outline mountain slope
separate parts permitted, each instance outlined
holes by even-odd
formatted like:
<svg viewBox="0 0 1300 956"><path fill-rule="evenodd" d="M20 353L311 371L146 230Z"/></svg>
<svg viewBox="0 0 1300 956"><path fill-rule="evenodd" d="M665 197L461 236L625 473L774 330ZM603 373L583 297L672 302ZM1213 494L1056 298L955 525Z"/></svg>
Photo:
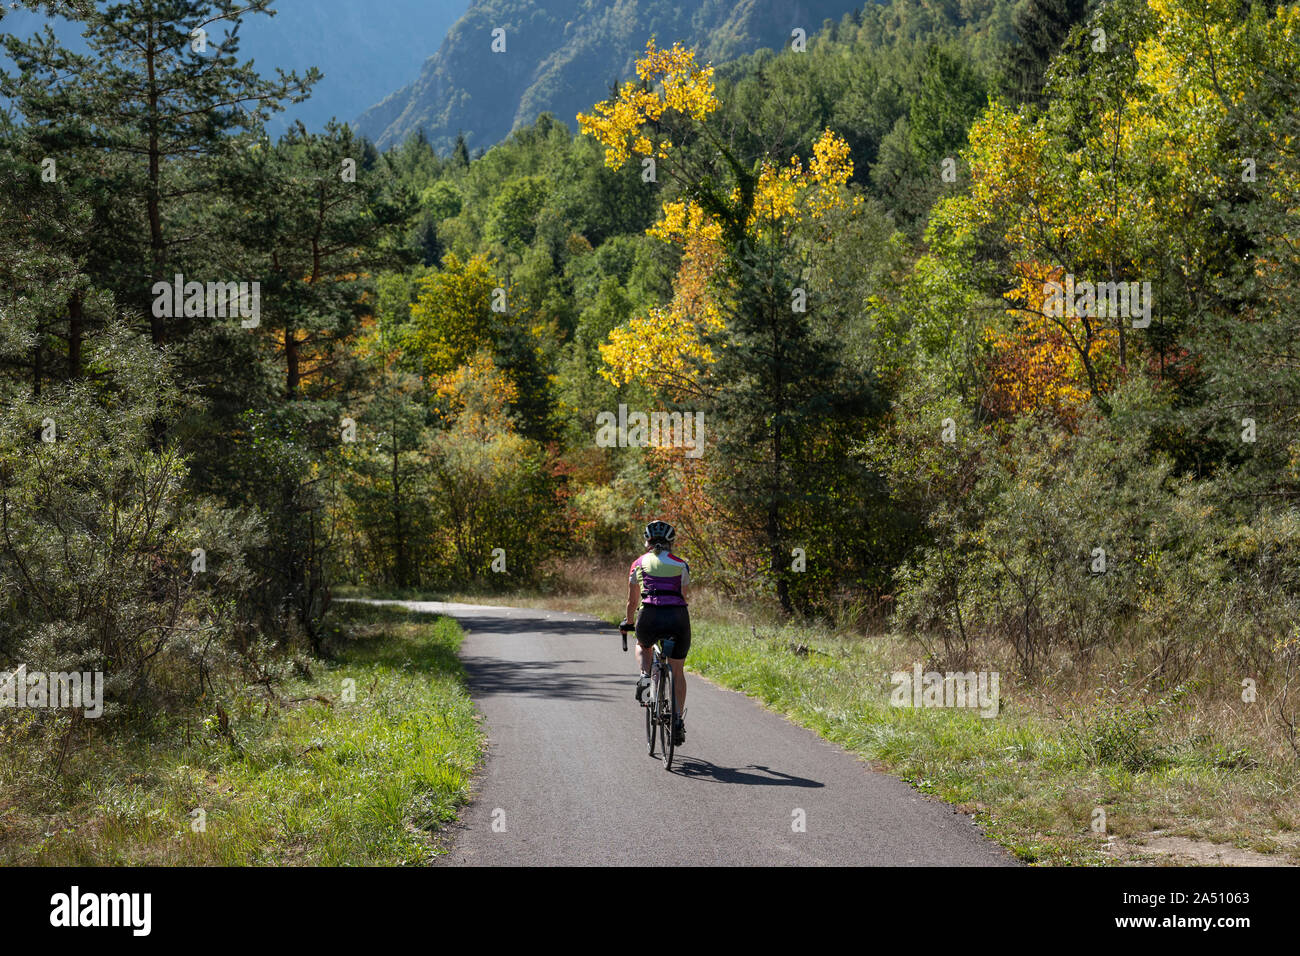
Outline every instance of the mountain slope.
<svg viewBox="0 0 1300 956"><path fill-rule="evenodd" d="M679 39L697 47L705 59L716 63L765 46L778 49L787 44L794 27L813 35L828 17L836 19L859 4L852 0L572 0L473 0L468 11L451 29L436 54L427 60L417 80L368 110L355 123L360 132L385 148L422 129L437 149L448 150L460 130L472 146L490 146L547 109L573 127L575 114L608 95L611 84L632 77L634 60L652 34L665 46ZM491 52L493 28L505 28L506 50L500 53Z"/></svg>
<svg viewBox="0 0 1300 956"><path fill-rule="evenodd" d="M292 121L301 120L309 129L318 130L334 115L345 122L409 77L427 57L428 52L469 5L469 0L386 0L382 3L360 4L353 0L275 0L276 16L248 15L241 28L240 61L254 60L262 75L274 75L275 68L303 71L317 65L324 75L307 101L290 105L267 124L272 136L283 132ZM50 24L60 42L76 51L87 51L77 26L58 16L50 18L28 10L3 11L0 31L28 38ZM12 69L12 64L0 54L0 68Z"/></svg>

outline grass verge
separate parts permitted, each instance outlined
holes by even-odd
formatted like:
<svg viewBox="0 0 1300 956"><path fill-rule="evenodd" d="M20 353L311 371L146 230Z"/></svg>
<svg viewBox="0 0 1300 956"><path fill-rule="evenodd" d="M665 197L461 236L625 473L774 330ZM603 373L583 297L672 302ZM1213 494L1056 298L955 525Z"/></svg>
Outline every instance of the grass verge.
<svg viewBox="0 0 1300 956"><path fill-rule="evenodd" d="M332 613L339 635L337 657L274 689L250 686L205 721L206 732L186 735L179 725L160 720L143 732L139 726L88 739L70 754L58 776L11 739L0 745L0 865L421 865L440 854L439 833L468 799L471 775L482 755L483 740L456 653L463 634L454 620L385 607L345 604ZM21 738L21 726L6 725L10 738Z"/></svg>

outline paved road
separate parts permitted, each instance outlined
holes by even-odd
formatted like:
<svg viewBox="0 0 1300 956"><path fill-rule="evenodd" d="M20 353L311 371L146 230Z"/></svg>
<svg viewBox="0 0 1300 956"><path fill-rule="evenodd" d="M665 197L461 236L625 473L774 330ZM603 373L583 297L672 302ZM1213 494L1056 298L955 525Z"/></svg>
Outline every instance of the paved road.
<svg viewBox="0 0 1300 956"><path fill-rule="evenodd" d="M983 837L967 816L889 776L872 771L857 758L738 694L688 674L687 741L678 751L671 774L646 752L643 715L633 699L633 650L623 653L616 629L591 617L550 611L428 602L394 602L456 617L468 633L461 650L472 694L485 719L490 754L477 780L475 801L464 814L441 865L1014 865L1012 857ZM794 831L798 818L806 820L806 832Z"/></svg>

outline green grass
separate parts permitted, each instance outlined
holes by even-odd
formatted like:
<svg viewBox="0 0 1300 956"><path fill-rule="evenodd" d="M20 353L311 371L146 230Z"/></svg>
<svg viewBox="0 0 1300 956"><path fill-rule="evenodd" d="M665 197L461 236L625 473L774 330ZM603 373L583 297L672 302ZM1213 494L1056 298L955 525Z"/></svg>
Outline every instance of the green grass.
<svg viewBox="0 0 1300 956"><path fill-rule="evenodd" d="M311 674L275 688L274 700L262 688L248 689L226 702L230 734L219 733L215 714L187 744L177 728L159 727L90 740L71 756L60 779L28 766L12 748L0 763L0 863L56 865L206 864L227 865L419 865L439 854L438 834L468 799L471 775L482 756L482 736L456 654L463 633L453 619L410 614L399 609L341 605L335 615L343 634L336 659L313 664ZM195 833L193 811L203 809L207 829ZM354 681L354 701L344 700L345 679Z"/></svg>

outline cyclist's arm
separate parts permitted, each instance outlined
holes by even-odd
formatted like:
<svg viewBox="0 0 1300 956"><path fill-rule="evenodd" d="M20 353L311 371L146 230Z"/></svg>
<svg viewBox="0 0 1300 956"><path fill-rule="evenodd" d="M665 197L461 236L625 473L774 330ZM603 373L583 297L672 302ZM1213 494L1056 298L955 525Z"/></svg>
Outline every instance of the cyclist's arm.
<svg viewBox="0 0 1300 956"><path fill-rule="evenodd" d="M639 589L634 578L629 580L628 591L627 606L625 618L630 624L635 624L635 615L637 607L639 603Z"/></svg>
<svg viewBox="0 0 1300 956"><path fill-rule="evenodd" d="M680 586L683 600L689 604L689 566L683 570Z"/></svg>

